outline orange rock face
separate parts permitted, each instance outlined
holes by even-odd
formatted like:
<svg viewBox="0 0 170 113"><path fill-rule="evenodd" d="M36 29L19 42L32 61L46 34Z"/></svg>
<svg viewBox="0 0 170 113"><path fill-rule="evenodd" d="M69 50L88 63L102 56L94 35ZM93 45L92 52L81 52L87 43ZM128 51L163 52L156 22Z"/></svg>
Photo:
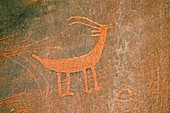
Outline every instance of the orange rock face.
<svg viewBox="0 0 170 113"><path fill-rule="evenodd" d="M168 31L168 16L168 1L164 0L160 1L147 0L137 1L113 0L38 0L2 0L0 3L0 112L5 113L96 113L169 113L169 107L170 72L169 63L170 47L169 49L170 41Z"/></svg>

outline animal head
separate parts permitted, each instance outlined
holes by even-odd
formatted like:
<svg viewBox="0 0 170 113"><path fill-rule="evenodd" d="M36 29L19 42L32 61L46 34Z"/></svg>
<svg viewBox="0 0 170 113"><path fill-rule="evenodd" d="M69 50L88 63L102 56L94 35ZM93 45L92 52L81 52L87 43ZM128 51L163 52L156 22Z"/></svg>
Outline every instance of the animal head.
<svg viewBox="0 0 170 113"><path fill-rule="evenodd" d="M92 28L93 28L95 29L90 32L95 33L97 33L91 36L100 36L102 33L108 31L106 30L113 27L113 25L111 24L105 24L107 25L100 24L92 20L85 17L79 16L72 16L66 21L71 21L73 19L79 19L76 21L74 21L69 24L70 26L76 24L80 24L91 27ZM88 22L90 23L87 23Z"/></svg>

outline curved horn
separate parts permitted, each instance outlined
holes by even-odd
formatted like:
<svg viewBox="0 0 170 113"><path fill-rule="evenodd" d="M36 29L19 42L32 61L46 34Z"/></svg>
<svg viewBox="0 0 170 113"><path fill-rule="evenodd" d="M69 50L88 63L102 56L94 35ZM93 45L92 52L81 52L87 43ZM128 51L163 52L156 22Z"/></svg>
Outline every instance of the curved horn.
<svg viewBox="0 0 170 113"><path fill-rule="evenodd" d="M86 20L90 22L99 26L103 26L102 25L92 20L85 17L79 16L72 16L66 21L70 21L69 20L77 18Z"/></svg>
<svg viewBox="0 0 170 113"><path fill-rule="evenodd" d="M89 24L87 24L83 22L77 21L78 22L73 22L68 25L80 24L91 27L97 29L99 28L94 26L93 26Z"/></svg>

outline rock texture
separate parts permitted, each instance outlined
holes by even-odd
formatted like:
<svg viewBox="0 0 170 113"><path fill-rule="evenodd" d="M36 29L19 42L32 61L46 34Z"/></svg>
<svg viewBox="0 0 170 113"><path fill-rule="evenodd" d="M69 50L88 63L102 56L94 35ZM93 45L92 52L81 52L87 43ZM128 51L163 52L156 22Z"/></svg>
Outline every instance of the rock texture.
<svg viewBox="0 0 170 113"><path fill-rule="evenodd" d="M169 27L169 0L106 0L0 0L0 112L3 113L169 113L170 111L170 62L170 40L168 31ZM95 67L99 86L101 86L101 90L98 91L94 90L94 83L91 69L87 69L87 78L89 88L93 88L92 92L88 94L84 92L83 71L70 73L70 90L74 92L74 96L68 96L60 97L58 94L58 83L57 72L44 67L41 63L32 57L32 54L37 54L43 58L56 59L66 59L83 55L89 52L95 45L99 41L99 37L92 37L91 32L92 28L86 26L80 25L69 26L67 19L72 16L82 16L93 20L101 24L113 24L113 27L108 30L104 47L99 61ZM65 84L67 81L65 73L61 73L62 77L62 89L66 90Z"/></svg>

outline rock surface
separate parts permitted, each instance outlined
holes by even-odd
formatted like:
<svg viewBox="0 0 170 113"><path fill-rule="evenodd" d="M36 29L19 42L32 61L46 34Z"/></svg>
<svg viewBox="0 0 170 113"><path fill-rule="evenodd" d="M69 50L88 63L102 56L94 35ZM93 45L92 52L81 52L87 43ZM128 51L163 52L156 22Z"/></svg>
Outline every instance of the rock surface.
<svg viewBox="0 0 170 113"><path fill-rule="evenodd" d="M169 97L170 93L170 40L168 30L169 24L168 20L169 16L168 8L169 4L168 0L133 0L129 1L123 0L0 0L0 112L3 113L170 113ZM97 75L98 83L101 87L101 90L97 91L94 90L94 83L91 70L87 68L88 82L89 88L93 88L92 92L88 94L84 92L83 71L70 73L70 88L75 94L71 96L58 97L58 83L57 72L56 72L45 67L31 56L35 53L44 58L55 59L66 59L83 55L89 53L99 40L99 38L90 36L92 28L86 26L80 25L69 26L67 19L72 16L80 16L87 17L101 24L113 23L113 28L108 29L105 45L100 59L95 68ZM61 72L63 90L66 90L65 84L66 80L66 74Z"/></svg>

